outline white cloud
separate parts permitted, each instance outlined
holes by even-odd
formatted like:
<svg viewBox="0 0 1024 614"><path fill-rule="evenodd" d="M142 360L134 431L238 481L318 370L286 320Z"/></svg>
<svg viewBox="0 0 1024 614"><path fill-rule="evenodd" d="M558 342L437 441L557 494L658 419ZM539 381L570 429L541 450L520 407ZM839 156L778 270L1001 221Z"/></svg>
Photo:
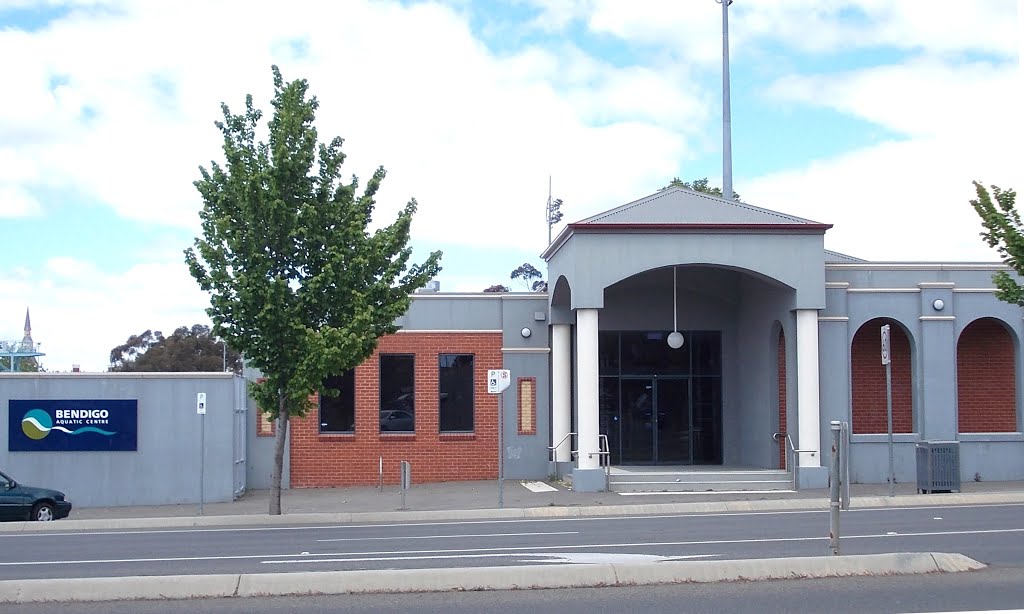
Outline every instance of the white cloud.
<svg viewBox="0 0 1024 614"><path fill-rule="evenodd" d="M54 182L111 207L124 217L195 228L200 201L192 185L197 166L219 156L219 136L213 127L222 99L238 112L247 91L266 112L270 93L269 64L280 60L286 78L306 77L322 104L317 126L322 138L343 135L352 166L345 171L367 178L378 163L391 173L380 195L380 222L388 221L411 195L422 204L413 232L419 240L515 245L525 236L541 237L546 175L553 173L574 202L601 207L635 196L674 171L677 161L688 156L685 139L706 118L706 95L690 81L666 78L646 68L608 66L570 48L556 54L535 48L497 57L472 36L466 17L442 5L349 2L298 4L268 20L260 10L237 11L232 3L204 3L202 15L163 3L132 3L121 12L78 13L36 33L0 32L0 49L26 58L12 81L27 94L19 103L0 100L0 116L10 118L0 131L17 134L14 125L32 128L18 140L34 144L17 150L31 169L46 168ZM477 230L494 217L503 215L506 232L490 236ZM290 41L302 41L306 56L285 61ZM617 187L611 191L593 185L593 176L616 177ZM637 150L658 155L658 164L631 154ZM18 146L0 145L1 157ZM633 96L635 88L644 88L650 96Z"/></svg>
<svg viewBox="0 0 1024 614"><path fill-rule="evenodd" d="M30 307L34 340L42 344L41 349L46 355L39 360L50 371L69 371L74 363L89 371L105 371L108 364L109 350L122 343L131 335L150 329L170 332L179 326L210 322L203 310L209 301L179 261L139 263L116 273L102 272L91 262L65 257L54 257L35 269L0 273L0 339L21 340L25 307Z"/></svg>
<svg viewBox="0 0 1024 614"><path fill-rule="evenodd" d="M25 188L15 185L4 185L0 182L0 219L7 218L23 217L37 215L41 210L40 203Z"/></svg>

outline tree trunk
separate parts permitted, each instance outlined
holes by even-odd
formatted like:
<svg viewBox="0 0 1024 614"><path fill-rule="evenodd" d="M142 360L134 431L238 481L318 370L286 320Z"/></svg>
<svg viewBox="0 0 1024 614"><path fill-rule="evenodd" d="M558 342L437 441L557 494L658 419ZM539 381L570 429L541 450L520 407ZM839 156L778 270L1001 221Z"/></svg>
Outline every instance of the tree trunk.
<svg viewBox="0 0 1024 614"><path fill-rule="evenodd" d="M285 404L285 399L282 393L279 397L279 410L275 443L274 458L269 509L269 515L281 515L281 492L285 444L287 436L289 416Z"/></svg>

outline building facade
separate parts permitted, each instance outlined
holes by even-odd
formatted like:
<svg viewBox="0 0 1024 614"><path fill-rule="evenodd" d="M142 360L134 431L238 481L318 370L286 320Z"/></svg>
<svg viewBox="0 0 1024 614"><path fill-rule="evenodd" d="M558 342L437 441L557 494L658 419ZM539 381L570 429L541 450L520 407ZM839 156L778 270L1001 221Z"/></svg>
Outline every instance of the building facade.
<svg viewBox="0 0 1024 614"><path fill-rule="evenodd" d="M879 328L889 323L891 336L895 469L897 482L914 481L916 444L921 441L958 441L962 479L1006 480L1024 478L1024 435L1020 432L1021 310L995 299L991 274L1006 267L998 264L868 262L826 250L823 241L829 225L673 187L567 226L542 255L548 267L549 293L418 293L397 334L383 339L376 353L353 372L332 381L342 395L317 399L319 410L295 422L290 440L291 486L304 487L368 484L397 482L397 461L409 460L417 482L497 477L499 413L503 417L505 477L541 479L553 473L571 473L574 488L584 491L604 489L603 451L613 465L711 465L772 469L786 465L786 445L796 450L801 486L822 486L826 483L829 422L836 419L851 425L851 480L884 484L888 475L888 425ZM510 369L514 383L501 397L486 394L487 370Z"/></svg>

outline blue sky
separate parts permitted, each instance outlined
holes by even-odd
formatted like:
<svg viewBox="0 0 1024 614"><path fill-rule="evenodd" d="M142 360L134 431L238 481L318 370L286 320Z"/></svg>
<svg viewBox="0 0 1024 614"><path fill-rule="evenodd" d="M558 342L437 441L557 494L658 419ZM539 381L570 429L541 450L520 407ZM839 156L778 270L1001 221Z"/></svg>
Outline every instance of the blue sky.
<svg viewBox="0 0 1024 614"><path fill-rule="evenodd" d="M508 280L508 272L526 260L540 267L547 234L543 219L549 174L569 222L641 197L677 177L721 182L721 7L712 0L577 0L296 2L238 13L229 1L190 5L106 0L0 0L0 57L12 58L0 107L0 220L5 252L0 274L0 339L19 339L26 306L50 370L104 370L109 350L133 333L205 322L206 298L187 274L181 255L198 231L197 168L220 156L216 121L221 101L240 109L246 92L267 109L271 63L280 64L286 78L306 77L321 102L320 137L343 136L350 172L366 178L379 163L389 169L377 210L383 224L413 195L421 204L413 229L417 251L444 250L442 290L473 291ZM968 204L972 179L1020 189L1021 11L1016 0L933 0L923 5L876 0L736 0L730 11L734 187L749 203L836 225L826 236L826 247L875 260L975 261L996 259L978 238L979 226Z"/></svg>

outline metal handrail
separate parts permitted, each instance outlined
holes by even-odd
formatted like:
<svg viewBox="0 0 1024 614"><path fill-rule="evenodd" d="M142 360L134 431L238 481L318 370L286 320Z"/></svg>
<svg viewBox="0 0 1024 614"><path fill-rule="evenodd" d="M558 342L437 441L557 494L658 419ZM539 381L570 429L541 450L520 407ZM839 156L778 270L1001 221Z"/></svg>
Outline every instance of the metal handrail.
<svg viewBox="0 0 1024 614"><path fill-rule="evenodd" d="M552 446L548 446L549 454L549 461L555 462L554 454L556 449L563 443L568 439L573 436L578 434L574 432L568 432L559 442ZM575 450L570 450L570 459L578 452Z"/></svg>
<svg viewBox="0 0 1024 614"><path fill-rule="evenodd" d="M797 449L789 433L784 433L777 432L773 434L773 438L776 442L780 442L780 438L784 437L786 442L786 458L787 468L792 472L793 490L795 491L799 489L799 459L795 456L800 453L808 453L814 456L819 451L815 449Z"/></svg>
<svg viewBox="0 0 1024 614"><path fill-rule="evenodd" d="M607 435L605 434L599 434L599 466L603 467L605 471L606 481L605 489L606 491L610 490L610 448Z"/></svg>

